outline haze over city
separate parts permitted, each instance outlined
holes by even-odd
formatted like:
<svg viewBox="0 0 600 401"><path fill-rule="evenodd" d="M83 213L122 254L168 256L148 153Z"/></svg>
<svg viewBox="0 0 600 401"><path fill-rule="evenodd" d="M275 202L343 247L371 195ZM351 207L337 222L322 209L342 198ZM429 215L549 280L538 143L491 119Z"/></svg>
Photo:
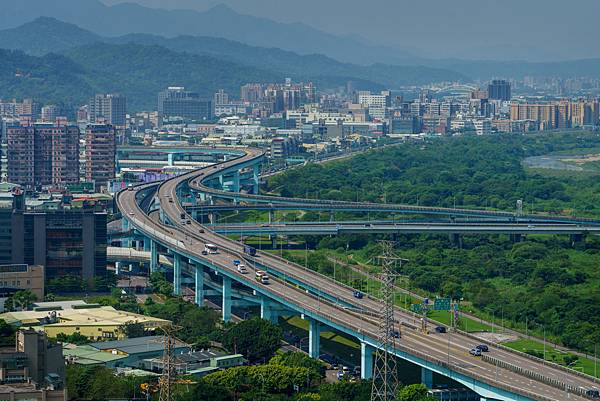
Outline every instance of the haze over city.
<svg viewBox="0 0 600 401"><path fill-rule="evenodd" d="M574 0L567 3L557 0L448 0L406 1L372 0L367 3L361 0L308 0L304 1L276 0L129 0L135 3L155 8L172 9L189 9L204 11L219 4L225 4L241 13L288 23L303 23L327 32L359 38L371 44L386 45L423 57L434 58L466 58L470 59L552 61L570 59L600 57L600 45L597 39L597 16L600 12L600 2L593 0ZM102 0L110 5L126 2L121 0Z"/></svg>

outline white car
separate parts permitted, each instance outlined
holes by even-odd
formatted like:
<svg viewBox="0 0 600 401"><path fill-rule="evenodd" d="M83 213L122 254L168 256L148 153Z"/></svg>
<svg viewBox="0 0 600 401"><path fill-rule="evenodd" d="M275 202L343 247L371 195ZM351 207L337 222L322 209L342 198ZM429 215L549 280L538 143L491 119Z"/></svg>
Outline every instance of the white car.
<svg viewBox="0 0 600 401"><path fill-rule="evenodd" d="M244 264L239 264L237 267L237 271L242 274L246 274L247 272L247 270Z"/></svg>

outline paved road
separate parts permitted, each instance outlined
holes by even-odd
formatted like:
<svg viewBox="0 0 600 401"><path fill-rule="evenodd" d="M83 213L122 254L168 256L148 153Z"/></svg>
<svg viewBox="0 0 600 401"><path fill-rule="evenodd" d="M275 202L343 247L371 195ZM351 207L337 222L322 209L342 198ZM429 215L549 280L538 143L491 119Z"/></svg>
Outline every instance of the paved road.
<svg viewBox="0 0 600 401"><path fill-rule="evenodd" d="M181 213L186 213L177 198L176 190L181 183L191 180L205 190L198 177L207 178L240 162L249 161L261 155L255 151L250 151L243 157L223 163L221 168L211 168L189 173L161 184L157 195L164 212L175 223L175 227L160 224L150 218L138 205L135 193L148 189L148 185L118 193L117 203L123 214L136 228L180 253L198 260L205 260L227 271L239 281L268 294L274 298L297 306L299 311L331 321L343 327L355 329L361 336L372 339L377 338L378 328L376 320L371 316L381 311L380 301L366 297L360 301L353 297L351 289L328 278L272 255L260 252L256 258L246 258L248 265L253 267L255 260L275 271L284 272L289 277L294 277L319 289L324 293L335 294L339 299L362 309L365 313L357 313L338 304L326 301L279 279L272 279L269 286L260 286L253 279L253 274L242 275L234 268L233 260L243 258L242 245L210 231L196 222L181 224ZM411 313L397 309L395 315L397 321L411 326L403 326L402 337L397 346L398 350L417 356L439 365L448 364L453 370L490 384L534 399L563 401L567 398L564 391L538 381L534 381L507 369L500 368L468 354L468 350L477 344L476 340L462 333L426 335L412 328L414 318ZM490 354L499 360L545 376L576 387L590 388L597 387L591 380L542 363L514 352L492 347ZM206 256L200 255L205 243L215 243L220 249L219 254ZM581 400L585 398L570 394L568 399Z"/></svg>
<svg viewBox="0 0 600 401"><path fill-rule="evenodd" d="M600 234L600 226L587 226L572 224L545 224L497 223L493 224L475 223L461 223L457 224L439 223L417 223L383 222L316 222L253 224L222 224L210 225L211 229L222 234L237 234L241 232L256 234L322 235L339 234L382 233L421 233L444 234L458 233L469 234Z"/></svg>

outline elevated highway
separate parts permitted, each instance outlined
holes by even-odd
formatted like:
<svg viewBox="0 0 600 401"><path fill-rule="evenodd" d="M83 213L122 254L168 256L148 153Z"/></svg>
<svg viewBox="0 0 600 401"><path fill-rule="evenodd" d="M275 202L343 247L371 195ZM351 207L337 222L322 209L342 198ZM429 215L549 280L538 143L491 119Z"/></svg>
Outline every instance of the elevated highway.
<svg viewBox="0 0 600 401"><path fill-rule="evenodd" d="M346 222L282 222L254 224L250 223L224 224L213 224L207 225L211 230L224 235L240 234L249 235L267 234L272 235L280 234L289 235L326 235L374 233L385 234L413 234L420 233L443 234L498 234L521 235L533 234L596 235L600 234L600 226L586 226L571 224L541 224L501 223L488 224L480 223L458 223L454 224L442 223L405 223L388 221L367 221L363 222L350 221Z"/></svg>
<svg viewBox="0 0 600 401"><path fill-rule="evenodd" d="M173 254L175 293L181 293L182 266L185 260L195 266L196 303L202 304L203 271L208 268L221 276L223 299L222 309L224 321L231 318L231 282L235 281L251 289L260 301L262 318L272 319L281 307L299 314L309 322L309 352L314 358L319 356L319 334L321 326L327 326L354 337L361 343L361 375L368 379L372 371L373 352L379 347L377 316L382 306L378 300L368 297L359 300L353 296L353 290L324 276L269 254L259 252L253 257L244 254L242 245L216 233L191 218L182 205L181 199L189 201L196 197L189 193L190 188L200 194L201 201L210 202L215 193L227 192L224 187L239 189L243 175L256 178L256 174L247 174L248 170L255 171L263 155L259 150L247 149L238 152L237 158L224 161L216 166L191 172L162 183L148 184L120 192L115 199L124 219L124 230L131 229L151 240L151 269L157 268L158 245ZM599 386L592 378L531 357L490 344L491 351L488 358L476 358L469 355L468 350L481 341L461 332L428 335L415 328L415 315L398 308L395 312L395 319L401 327L402 335L394 352L398 356L422 367L423 381L430 386L433 371L451 378L478 393L487 400L538 400L543 401L586 400L585 390ZM234 266L233 260L242 260L253 269L267 270L272 276L271 284L265 286L253 279L253 275L239 273ZM153 219L141 205L147 202L148 197L153 197L153 208L160 210L160 219ZM217 254L202 255L205 243L216 244L220 250ZM229 196L234 201L250 196L238 191ZM249 186L257 190L257 179Z"/></svg>

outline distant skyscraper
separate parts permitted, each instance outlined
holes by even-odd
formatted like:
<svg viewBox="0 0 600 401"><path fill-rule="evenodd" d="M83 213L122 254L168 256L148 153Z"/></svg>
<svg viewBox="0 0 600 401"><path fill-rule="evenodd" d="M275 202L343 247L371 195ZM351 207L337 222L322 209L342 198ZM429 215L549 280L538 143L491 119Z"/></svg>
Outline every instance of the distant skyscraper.
<svg viewBox="0 0 600 401"><path fill-rule="evenodd" d="M56 188L63 188L68 185L79 183L79 129L74 126L68 126L66 122L57 120L55 124L48 123L38 124L26 123L7 127L8 163L8 180L29 189L45 186Z"/></svg>
<svg viewBox="0 0 600 401"><path fill-rule="evenodd" d="M214 98L214 104L217 105L222 105L229 104L229 95L222 89L219 90L219 91L215 93Z"/></svg>
<svg viewBox="0 0 600 401"><path fill-rule="evenodd" d="M493 80L488 86L488 95L489 99L494 100L498 100L507 101L511 100L511 86L509 82L505 80Z"/></svg>
<svg viewBox="0 0 600 401"><path fill-rule="evenodd" d="M94 182L97 190L102 186L107 186L109 180L113 179L115 175L116 139L116 134L115 129L112 125L106 124L91 124L86 127L85 144L85 156L86 160L85 171L86 181L90 182Z"/></svg>
<svg viewBox="0 0 600 401"><path fill-rule="evenodd" d="M97 94L94 98L90 99L88 113L89 111L89 120L91 124L100 123L104 123L119 127L125 126L126 122L127 104L125 96L117 94Z"/></svg>
<svg viewBox="0 0 600 401"><path fill-rule="evenodd" d="M168 89L159 93L158 98L158 110L160 118L179 117L185 120L197 121L210 120L213 116L212 100L205 100L201 99L199 94L194 92L186 91L184 87L169 87Z"/></svg>

